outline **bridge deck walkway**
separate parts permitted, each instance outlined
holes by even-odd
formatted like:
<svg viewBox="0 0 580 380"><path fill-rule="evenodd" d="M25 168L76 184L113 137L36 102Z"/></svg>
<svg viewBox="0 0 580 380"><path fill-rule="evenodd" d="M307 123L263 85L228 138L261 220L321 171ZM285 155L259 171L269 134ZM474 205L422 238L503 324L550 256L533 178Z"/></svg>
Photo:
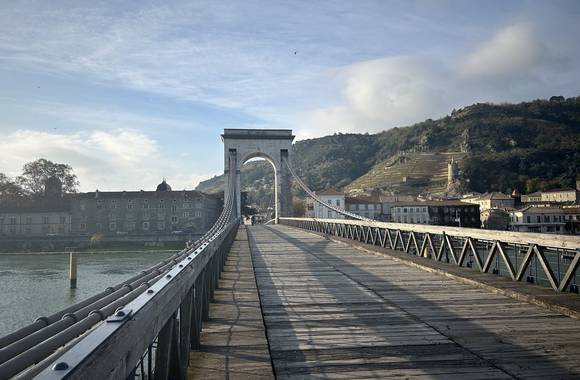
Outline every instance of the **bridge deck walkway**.
<svg viewBox="0 0 580 380"><path fill-rule="evenodd" d="M264 327L245 227L241 227L229 253L227 261L209 310L209 321L203 323L200 350L190 352L190 362L188 370L188 379L251 379L264 380L273 379L272 367Z"/></svg>
<svg viewBox="0 0 580 380"><path fill-rule="evenodd" d="M481 289L383 257L373 255L301 230L283 226L249 228L250 245L275 374L278 379L293 378L380 378L431 379L580 378L580 325L579 321L548 310Z"/></svg>

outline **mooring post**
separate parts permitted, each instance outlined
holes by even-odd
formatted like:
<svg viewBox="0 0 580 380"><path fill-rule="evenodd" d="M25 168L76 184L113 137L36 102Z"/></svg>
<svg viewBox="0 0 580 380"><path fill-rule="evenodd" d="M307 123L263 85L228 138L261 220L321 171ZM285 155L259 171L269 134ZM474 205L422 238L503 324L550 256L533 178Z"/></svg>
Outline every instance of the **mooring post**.
<svg viewBox="0 0 580 380"><path fill-rule="evenodd" d="M75 252L70 252L69 259L69 268L70 288L72 289L76 289L77 283L77 258Z"/></svg>

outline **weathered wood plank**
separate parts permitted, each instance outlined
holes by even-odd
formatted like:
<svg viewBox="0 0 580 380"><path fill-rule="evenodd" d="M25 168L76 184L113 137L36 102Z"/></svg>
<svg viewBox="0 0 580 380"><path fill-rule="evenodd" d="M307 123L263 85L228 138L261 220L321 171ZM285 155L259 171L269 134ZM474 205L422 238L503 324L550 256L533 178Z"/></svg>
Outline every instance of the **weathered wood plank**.
<svg viewBox="0 0 580 380"><path fill-rule="evenodd" d="M275 373L278 379L325 378L341 379L358 378L460 379L521 378L543 377L568 378L580 376L580 367L575 361L580 353L580 322L554 312L480 289L382 257L369 254L300 230L282 226L256 227L249 230L252 255Z"/></svg>
<svg viewBox="0 0 580 380"><path fill-rule="evenodd" d="M203 324L200 348L190 353L190 365L188 369L188 379L256 379L265 380L274 378L270 358L253 270L245 229L240 228L229 254L224 270L214 294L214 299L209 308L209 320Z"/></svg>

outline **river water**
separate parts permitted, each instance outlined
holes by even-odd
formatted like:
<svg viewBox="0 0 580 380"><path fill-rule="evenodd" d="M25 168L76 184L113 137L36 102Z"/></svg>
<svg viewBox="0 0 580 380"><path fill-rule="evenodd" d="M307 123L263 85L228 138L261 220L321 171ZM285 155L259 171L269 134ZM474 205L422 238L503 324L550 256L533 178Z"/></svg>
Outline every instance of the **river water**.
<svg viewBox="0 0 580 380"><path fill-rule="evenodd" d="M0 337L30 323L40 316L47 316L69 305L79 301L133 276L139 272L149 268L176 251L142 251L138 252L78 253L78 280L77 289L73 290L69 289L68 269L69 261L69 254L0 254Z"/></svg>

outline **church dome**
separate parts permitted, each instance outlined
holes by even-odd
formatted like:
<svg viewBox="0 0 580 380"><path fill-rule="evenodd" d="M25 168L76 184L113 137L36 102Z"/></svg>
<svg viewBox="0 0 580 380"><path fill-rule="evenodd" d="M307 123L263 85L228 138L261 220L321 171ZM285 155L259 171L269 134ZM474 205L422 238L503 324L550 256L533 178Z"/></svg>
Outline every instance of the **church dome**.
<svg viewBox="0 0 580 380"><path fill-rule="evenodd" d="M163 179L163 181L157 186L156 191L171 191L172 189L170 185L168 184L167 183L165 179Z"/></svg>

